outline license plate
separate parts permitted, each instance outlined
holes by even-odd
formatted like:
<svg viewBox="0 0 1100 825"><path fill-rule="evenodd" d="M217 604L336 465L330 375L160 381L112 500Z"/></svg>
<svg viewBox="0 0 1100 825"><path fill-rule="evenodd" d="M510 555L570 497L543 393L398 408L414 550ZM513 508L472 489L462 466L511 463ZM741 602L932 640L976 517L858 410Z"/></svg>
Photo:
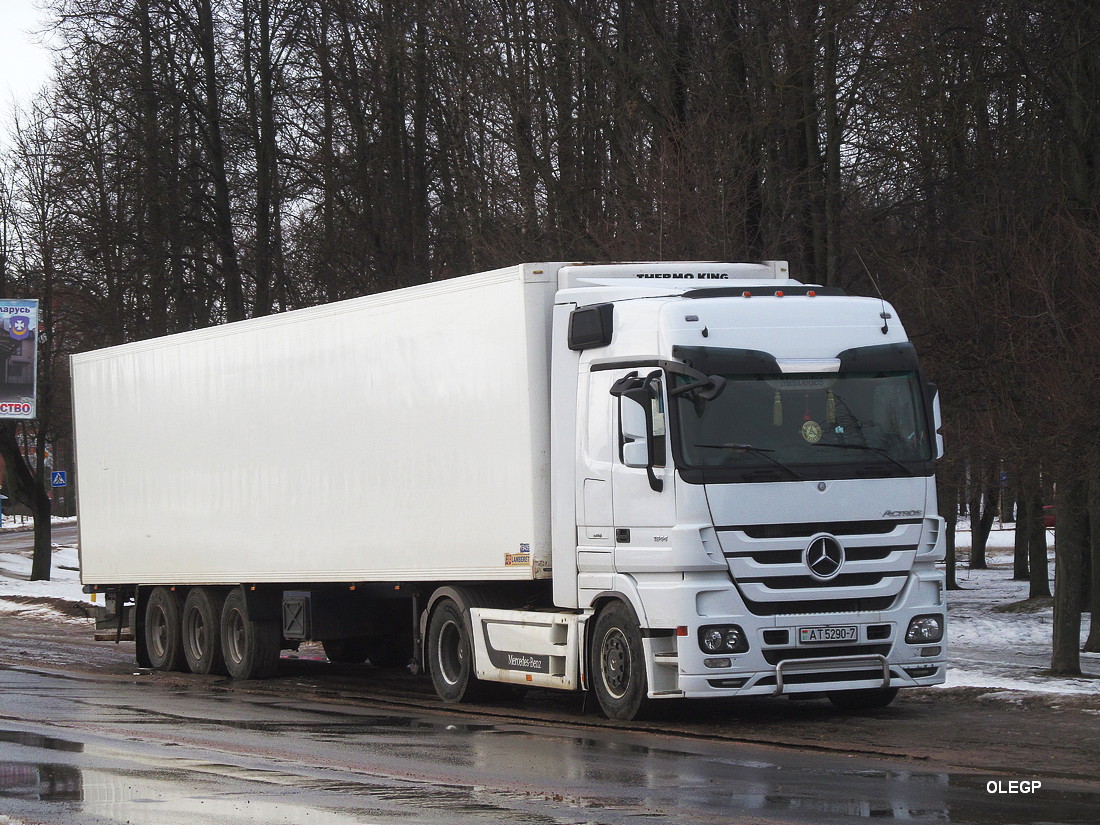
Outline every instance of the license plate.
<svg viewBox="0 0 1100 825"><path fill-rule="evenodd" d="M799 641L804 644L846 642L855 642L859 639L858 626L824 626L822 627L805 627L799 628Z"/></svg>

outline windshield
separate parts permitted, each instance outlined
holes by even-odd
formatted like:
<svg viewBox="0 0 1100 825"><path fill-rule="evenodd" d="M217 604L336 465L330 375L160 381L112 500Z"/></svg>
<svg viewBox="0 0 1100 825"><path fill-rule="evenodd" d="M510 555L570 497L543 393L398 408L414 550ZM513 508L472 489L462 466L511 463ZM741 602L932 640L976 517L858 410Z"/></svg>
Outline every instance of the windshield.
<svg viewBox="0 0 1100 825"><path fill-rule="evenodd" d="M725 375L727 386L717 398L704 402L689 392L676 397L676 425L681 468L728 470L732 480L758 470L789 479L855 476L923 474L932 457L919 382L914 371L842 372L838 373ZM676 375L676 384L685 385L691 380Z"/></svg>

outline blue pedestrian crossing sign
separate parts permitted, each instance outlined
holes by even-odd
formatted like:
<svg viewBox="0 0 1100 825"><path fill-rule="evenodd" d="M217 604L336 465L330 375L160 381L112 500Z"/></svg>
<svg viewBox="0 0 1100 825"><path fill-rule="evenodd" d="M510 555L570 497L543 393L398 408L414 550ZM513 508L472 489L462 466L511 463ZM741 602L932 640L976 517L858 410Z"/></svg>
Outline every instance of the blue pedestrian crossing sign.
<svg viewBox="0 0 1100 825"><path fill-rule="evenodd" d="M55 488L67 486L67 471L53 471L51 474L51 486Z"/></svg>

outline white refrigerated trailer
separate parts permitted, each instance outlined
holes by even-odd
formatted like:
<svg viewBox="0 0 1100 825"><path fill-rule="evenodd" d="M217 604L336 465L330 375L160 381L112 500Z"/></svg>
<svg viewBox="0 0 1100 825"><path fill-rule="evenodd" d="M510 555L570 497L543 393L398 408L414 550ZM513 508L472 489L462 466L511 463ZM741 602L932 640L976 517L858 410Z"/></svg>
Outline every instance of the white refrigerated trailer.
<svg viewBox="0 0 1100 825"><path fill-rule="evenodd" d="M900 687L941 683L945 668L943 542L933 471L940 449L935 391L923 382L914 350L888 303L791 281L785 263L529 264L72 356L82 580L86 590L107 595L99 630L135 638L140 664L257 679L273 672L281 649L320 639L330 659L426 667L442 699L463 702L493 682L593 691L608 716L631 719L658 698L823 693L844 706L887 704Z"/></svg>

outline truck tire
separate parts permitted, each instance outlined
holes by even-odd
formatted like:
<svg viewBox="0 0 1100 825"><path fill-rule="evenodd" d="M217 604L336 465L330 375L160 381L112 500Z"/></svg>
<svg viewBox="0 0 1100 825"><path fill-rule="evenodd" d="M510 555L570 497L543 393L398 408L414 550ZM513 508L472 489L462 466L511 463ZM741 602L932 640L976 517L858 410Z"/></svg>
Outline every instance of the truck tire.
<svg viewBox="0 0 1100 825"><path fill-rule="evenodd" d="M837 709L848 712L854 712L884 708L890 705L898 694L898 688L879 688L875 689L863 689L826 692L830 701Z"/></svg>
<svg viewBox="0 0 1100 825"><path fill-rule="evenodd" d="M192 672L198 674L223 674L227 673L222 651L220 626L221 622L222 600L220 593L213 588L197 587L191 589L184 603L182 623L183 649L187 664Z"/></svg>
<svg viewBox="0 0 1100 825"><path fill-rule="evenodd" d="M592 641L591 684L601 708L609 719L629 721L643 716L649 705L647 679L641 633L638 622L631 609L622 602L615 601L603 608L596 617Z"/></svg>
<svg viewBox="0 0 1100 825"><path fill-rule="evenodd" d="M221 613L221 646L227 672L232 678L240 680L261 679L273 675L277 668L282 641L281 629L277 621L257 621L249 618L245 595L240 588L228 592Z"/></svg>
<svg viewBox="0 0 1100 825"><path fill-rule="evenodd" d="M179 594L170 588L159 586L152 590L146 604L144 631L145 646L150 668L161 671L176 671L185 670L186 664L183 649L181 630L181 604Z"/></svg>
<svg viewBox="0 0 1100 825"><path fill-rule="evenodd" d="M446 703L457 703L471 701L480 698L479 683L475 676L472 645L464 612L454 600L445 597L436 607L431 616L428 629L428 666L437 693Z"/></svg>

